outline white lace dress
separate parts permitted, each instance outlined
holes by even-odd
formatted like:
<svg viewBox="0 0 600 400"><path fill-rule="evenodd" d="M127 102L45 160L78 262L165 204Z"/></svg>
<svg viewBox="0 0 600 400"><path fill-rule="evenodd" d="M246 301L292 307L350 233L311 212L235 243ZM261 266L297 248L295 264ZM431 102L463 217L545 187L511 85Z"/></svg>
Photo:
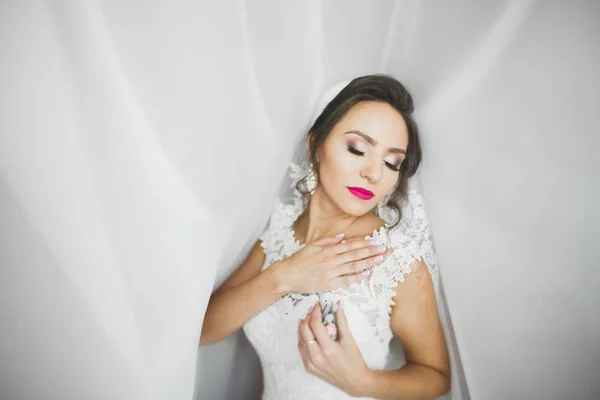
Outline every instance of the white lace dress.
<svg viewBox="0 0 600 400"><path fill-rule="evenodd" d="M359 283L322 293L322 298L328 301L342 301L351 332L368 366L374 370L398 368L404 363L403 353L391 330L390 321L394 287L404 280L404 274L410 273L410 264L416 260L424 259L432 276L437 296L438 286L438 270L431 239L428 221L421 196L415 192L410 192L408 203L403 209L404 216L400 225L393 229L384 227L365 238L373 238L393 249L381 264L373 268L371 275ZM258 354L263 368L264 385L263 400L284 400L348 399L352 397L321 379L306 372L297 345L297 326L299 318L304 318L308 310L318 299L316 294L288 294L249 320L242 328ZM277 203L266 228L260 238L266 257L262 270L266 269L275 262L287 258L302 247L295 239L292 225L304 209L298 197L292 204Z"/></svg>

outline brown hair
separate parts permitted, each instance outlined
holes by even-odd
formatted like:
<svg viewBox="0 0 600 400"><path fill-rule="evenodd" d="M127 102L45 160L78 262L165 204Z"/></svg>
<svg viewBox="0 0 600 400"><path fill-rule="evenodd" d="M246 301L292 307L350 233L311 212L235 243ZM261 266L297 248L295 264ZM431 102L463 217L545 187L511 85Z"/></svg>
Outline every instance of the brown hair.
<svg viewBox="0 0 600 400"><path fill-rule="evenodd" d="M408 179L416 173L422 161L422 155L417 125L412 116L414 109L412 97L404 85L391 76L380 74L375 74L355 78L334 97L327 105L315 121L307 134L309 141L310 160L315 168L315 173L319 172L319 164L316 156L318 151L333 128L351 108L361 102L368 101L384 102L390 105L400 113L404 120L408 129L408 144L405 158L400 167L398 182L386 205L396 211L398 217L391 227L397 226L401 218L401 206L407 199ZM307 194L302 188L306 183L305 177L295 186L300 193Z"/></svg>

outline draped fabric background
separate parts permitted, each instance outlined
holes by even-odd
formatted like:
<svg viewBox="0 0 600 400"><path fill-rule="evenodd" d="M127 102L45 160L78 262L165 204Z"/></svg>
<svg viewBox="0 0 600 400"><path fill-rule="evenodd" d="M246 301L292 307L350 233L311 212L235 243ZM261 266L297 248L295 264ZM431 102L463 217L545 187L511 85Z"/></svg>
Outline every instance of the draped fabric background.
<svg viewBox="0 0 600 400"><path fill-rule="evenodd" d="M260 372L255 354L241 333L195 354L209 293L237 267L265 224L288 164L307 129L317 98L333 83L372 72L389 72L404 82L414 94L426 158L419 178L426 201L438 252L448 313L454 333L451 348L460 354L462 388L454 388L452 398L496 399L517 398L589 399L600 396L597 371L600 366L599 282L600 194L597 181L600 114L600 3L593 1L384 1L208 2L18 1L2 0L0 8L0 396L7 399L251 399L260 396Z"/></svg>

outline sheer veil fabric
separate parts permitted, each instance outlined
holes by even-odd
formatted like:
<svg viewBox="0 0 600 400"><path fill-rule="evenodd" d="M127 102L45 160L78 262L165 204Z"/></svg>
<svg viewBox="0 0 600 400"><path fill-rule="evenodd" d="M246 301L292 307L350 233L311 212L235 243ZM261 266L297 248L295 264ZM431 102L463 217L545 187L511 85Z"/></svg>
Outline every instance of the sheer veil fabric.
<svg viewBox="0 0 600 400"><path fill-rule="evenodd" d="M301 165L301 142L323 93L337 82L372 73L389 73L405 83L414 97L425 157L420 175L413 187L424 199L439 265L442 314L457 371L463 371L466 384L453 387L452 399L561 398L599 399L600 335L597 257L600 193L597 183L600 105L600 3L596 1L518 0L441 2L422 0L263 2L132 2L97 0L55 2L0 1L0 393L0 398L119 399L258 399L262 390L260 362L243 332L198 350L198 340L210 292L234 271L264 229L278 197L287 204L293 195L286 180L290 161Z"/></svg>

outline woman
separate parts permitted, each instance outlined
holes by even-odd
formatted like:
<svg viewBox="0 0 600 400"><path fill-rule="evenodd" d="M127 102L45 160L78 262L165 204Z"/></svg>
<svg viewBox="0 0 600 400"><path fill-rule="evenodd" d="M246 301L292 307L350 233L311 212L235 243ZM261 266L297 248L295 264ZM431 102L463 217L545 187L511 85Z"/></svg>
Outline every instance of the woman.
<svg viewBox="0 0 600 400"><path fill-rule="evenodd" d="M411 96L401 83L386 75L371 75L354 79L327 105L309 130L306 145L311 167L296 186L297 200L292 204L277 204L267 227L242 266L230 276L212 296L205 316L200 346L220 341L242 326L261 359L264 377L263 399L345 399L355 397L386 399L434 398L448 392L450 387L449 357L437 310L436 295L437 272L425 213L417 195L408 193L408 179L415 174L422 160L417 127L412 117L413 105ZM404 354L392 351L389 342L395 336L401 344ZM298 167L293 166L294 174L299 175Z"/></svg>

